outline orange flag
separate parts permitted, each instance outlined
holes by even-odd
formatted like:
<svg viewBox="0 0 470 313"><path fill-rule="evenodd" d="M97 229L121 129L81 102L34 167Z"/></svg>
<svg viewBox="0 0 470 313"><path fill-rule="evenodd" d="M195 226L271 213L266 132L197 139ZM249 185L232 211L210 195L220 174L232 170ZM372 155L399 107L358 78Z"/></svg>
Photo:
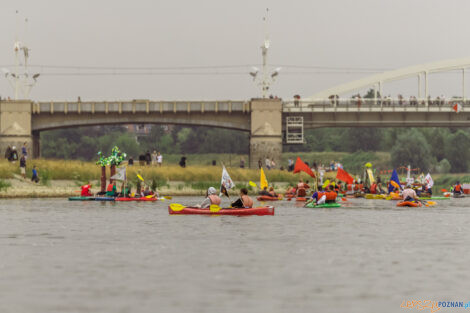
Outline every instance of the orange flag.
<svg viewBox="0 0 470 313"><path fill-rule="evenodd" d="M301 157L297 157L293 173L297 173L302 171L306 173L312 177L315 178L315 175L309 167L308 165L303 162L300 158Z"/></svg>
<svg viewBox="0 0 470 313"><path fill-rule="evenodd" d="M336 179L346 182L348 184L352 184L354 180L347 172L340 168L338 168L337 171Z"/></svg>

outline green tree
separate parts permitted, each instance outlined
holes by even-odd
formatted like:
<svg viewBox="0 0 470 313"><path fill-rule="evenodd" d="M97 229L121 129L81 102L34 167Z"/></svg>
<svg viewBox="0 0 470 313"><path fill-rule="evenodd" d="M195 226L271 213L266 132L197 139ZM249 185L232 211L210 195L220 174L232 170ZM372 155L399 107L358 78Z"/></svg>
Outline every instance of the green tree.
<svg viewBox="0 0 470 313"><path fill-rule="evenodd" d="M468 161L470 154L469 148L470 150L469 135L465 132L460 130L450 136L447 142L445 152L446 150L446 159L450 162L451 166L451 172L458 173L462 173L468 171Z"/></svg>
<svg viewBox="0 0 470 313"><path fill-rule="evenodd" d="M416 129L410 129L398 136L395 144L391 151L391 161L393 166L396 167L410 165L414 168L419 168L423 171L427 171L431 168L433 161L431 154L431 149L424 136L421 132Z"/></svg>

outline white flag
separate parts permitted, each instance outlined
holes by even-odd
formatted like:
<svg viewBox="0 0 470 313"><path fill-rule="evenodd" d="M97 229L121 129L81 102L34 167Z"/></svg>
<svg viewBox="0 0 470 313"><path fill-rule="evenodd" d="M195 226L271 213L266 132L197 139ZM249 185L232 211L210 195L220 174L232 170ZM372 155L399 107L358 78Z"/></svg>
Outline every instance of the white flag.
<svg viewBox="0 0 470 313"><path fill-rule="evenodd" d="M226 166L223 166L221 182L221 195L223 192L224 187L226 191L227 191L235 187L235 185L231 178L230 177L225 167Z"/></svg>
<svg viewBox="0 0 470 313"><path fill-rule="evenodd" d="M432 178L430 174L431 173L428 173L425 178L425 181L428 189L431 189L432 188L434 183Z"/></svg>
<svg viewBox="0 0 470 313"><path fill-rule="evenodd" d="M123 168L117 168L117 173L111 177L109 178L111 179L121 181L125 181L126 179L126 167L121 167Z"/></svg>

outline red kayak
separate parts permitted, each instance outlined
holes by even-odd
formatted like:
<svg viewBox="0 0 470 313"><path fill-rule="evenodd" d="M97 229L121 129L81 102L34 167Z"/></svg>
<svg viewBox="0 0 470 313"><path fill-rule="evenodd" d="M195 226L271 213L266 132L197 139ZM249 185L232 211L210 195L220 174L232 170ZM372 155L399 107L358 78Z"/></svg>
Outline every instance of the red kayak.
<svg viewBox="0 0 470 313"><path fill-rule="evenodd" d="M397 206L400 207L405 207L403 206L412 207L421 207L422 205L422 203L421 202L405 201L401 201L397 203Z"/></svg>
<svg viewBox="0 0 470 313"><path fill-rule="evenodd" d="M140 197L142 198L131 198L123 197L119 197L114 199L116 200L114 201L158 201L158 199L154 197L152 198Z"/></svg>
<svg viewBox="0 0 470 313"><path fill-rule="evenodd" d="M278 197L263 195L262 196L258 196L257 199L259 201L277 201L282 199L280 195Z"/></svg>
<svg viewBox="0 0 470 313"><path fill-rule="evenodd" d="M234 215L238 216L251 215L274 215L274 206L269 206L253 208L223 208L216 212L211 212L210 209L204 209L193 207L186 207L179 211L173 211L169 205L168 209L170 214L177 214L190 215L194 214L207 215Z"/></svg>

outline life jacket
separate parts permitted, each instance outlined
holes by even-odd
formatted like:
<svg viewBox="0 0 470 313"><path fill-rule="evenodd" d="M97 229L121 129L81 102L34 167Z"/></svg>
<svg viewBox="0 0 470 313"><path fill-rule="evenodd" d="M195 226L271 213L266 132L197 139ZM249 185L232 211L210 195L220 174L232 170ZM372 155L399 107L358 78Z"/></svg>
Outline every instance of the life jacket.
<svg viewBox="0 0 470 313"><path fill-rule="evenodd" d="M209 195L208 198L210 199L211 203L211 204L220 205L221 203L221 198L219 196L215 195Z"/></svg>
<svg viewBox="0 0 470 313"><path fill-rule="evenodd" d="M455 186L454 191L457 192L461 192L462 188L461 184L459 184Z"/></svg>
<svg viewBox="0 0 470 313"><path fill-rule="evenodd" d="M108 184L107 189L106 191L110 192L114 191L113 190L114 185L112 184Z"/></svg>
<svg viewBox="0 0 470 313"><path fill-rule="evenodd" d="M253 204L253 200L247 195L243 195L242 194L241 199L243 203L244 207L248 208L252 208Z"/></svg>
<svg viewBox="0 0 470 313"><path fill-rule="evenodd" d="M298 188L297 192L297 196L299 197L303 197L306 196L306 192L304 188Z"/></svg>
<svg viewBox="0 0 470 313"><path fill-rule="evenodd" d="M372 194L376 194L377 190L377 184L373 183L370 187L370 193Z"/></svg>
<svg viewBox="0 0 470 313"><path fill-rule="evenodd" d="M328 191L326 192L318 192L318 199L322 198L320 197L326 196L326 201L335 201L337 197L337 193L333 191Z"/></svg>

